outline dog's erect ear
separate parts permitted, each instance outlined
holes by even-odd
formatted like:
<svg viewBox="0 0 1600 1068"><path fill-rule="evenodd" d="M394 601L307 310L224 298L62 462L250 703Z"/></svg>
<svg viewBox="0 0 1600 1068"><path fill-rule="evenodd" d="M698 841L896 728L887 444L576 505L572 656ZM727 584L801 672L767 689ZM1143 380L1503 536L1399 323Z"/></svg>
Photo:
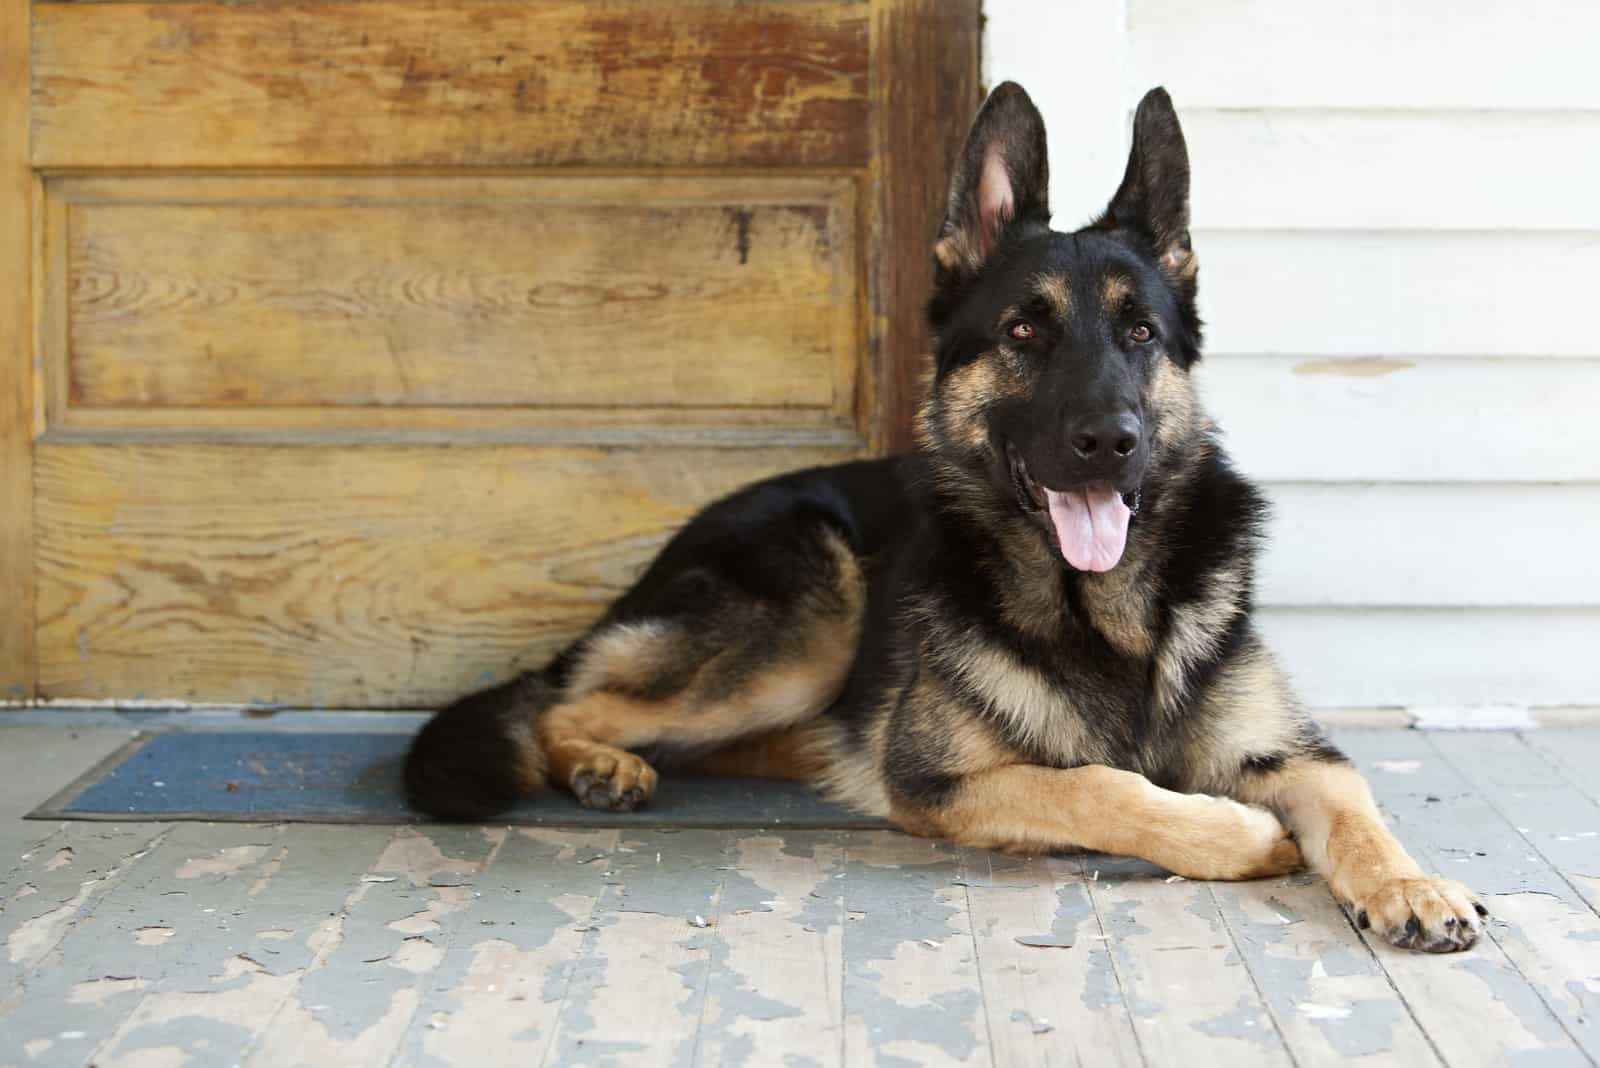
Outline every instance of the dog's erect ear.
<svg viewBox="0 0 1600 1068"><path fill-rule="evenodd" d="M945 220L934 254L944 275L960 275L974 273L996 249L1009 225L1031 219L1048 225L1048 170L1044 124L1028 94L1017 83L1004 82L992 91L975 119L952 178Z"/></svg>
<svg viewBox="0 0 1600 1068"><path fill-rule="evenodd" d="M1134 120L1133 143L1123 181L1104 214L1092 225L1105 230L1127 229L1141 234L1151 241L1165 271L1179 280L1191 275L1195 266L1189 239L1189 194L1190 170L1185 140L1169 95L1162 87L1150 90L1141 101Z"/></svg>

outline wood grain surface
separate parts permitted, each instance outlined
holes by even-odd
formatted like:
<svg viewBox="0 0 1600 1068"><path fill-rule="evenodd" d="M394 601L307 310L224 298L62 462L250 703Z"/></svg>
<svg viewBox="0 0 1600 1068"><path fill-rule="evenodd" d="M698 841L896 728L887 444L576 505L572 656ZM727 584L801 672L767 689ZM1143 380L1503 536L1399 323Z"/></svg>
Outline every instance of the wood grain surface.
<svg viewBox="0 0 1600 1068"><path fill-rule="evenodd" d="M69 404L75 407L167 408L425 406L486 407L803 407L852 413L858 327L854 184L849 178L577 178L524 176L383 178L130 178L51 183L51 196L66 201L63 276L47 278L47 290L62 289L66 320L50 360L65 360Z"/></svg>
<svg viewBox="0 0 1600 1068"><path fill-rule="evenodd" d="M621 592L673 528L713 498L771 472L846 457L842 450L684 449L99 447L41 445L38 452L39 691L50 698L139 698L335 707L430 707L517 669L536 666Z"/></svg>
<svg viewBox="0 0 1600 1068"><path fill-rule="evenodd" d="M0 0L0 701L32 697L34 676L32 506L33 375L32 370L32 223L34 179L28 164L29 119L27 101L29 69L28 31L30 8L29 0Z"/></svg>
<svg viewBox="0 0 1600 1068"><path fill-rule="evenodd" d="M864 3L701 0L669 4L631 0L524 3L511 0L351 0L339 2L40 4L34 9L34 163L43 166L237 166L328 165L858 166L867 161L868 6Z"/></svg>

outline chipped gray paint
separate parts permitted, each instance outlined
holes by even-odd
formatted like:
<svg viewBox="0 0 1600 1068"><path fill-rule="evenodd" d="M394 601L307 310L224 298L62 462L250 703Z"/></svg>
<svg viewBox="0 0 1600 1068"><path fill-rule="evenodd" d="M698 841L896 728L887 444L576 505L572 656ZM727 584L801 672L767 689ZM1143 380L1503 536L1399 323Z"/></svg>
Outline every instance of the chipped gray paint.
<svg viewBox="0 0 1600 1068"><path fill-rule="evenodd" d="M1356 934L1315 877L1236 885L1172 884L1148 865L1099 857L1027 861L884 834L610 831L519 830L500 840L477 829L13 824L9 840L26 842L0 890L0 950L0 1064L119 1063L368 1064L712 1064L973 1063L1287 1063L1271 1023L1301 1066L1358 1058L1405 1065L1434 1063L1430 1039L1450 1064L1591 1064L1600 976L1592 839L1581 838L1585 795L1567 765L1527 743L1517 752L1470 737L1438 738L1366 735L1351 750L1418 765L1410 775L1373 776L1403 835L1426 865L1484 872L1499 889L1491 940L1469 955L1444 959L1399 953ZM1072 948L1035 949L1016 944L1015 934L1050 934Z"/></svg>
<svg viewBox="0 0 1600 1068"><path fill-rule="evenodd" d="M1298 876L1278 882L1214 887L1213 892L1234 941L1277 1026L1296 1051L1325 1049L1338 1057L1372 1057L1391 1053L1399 1063L1426 1061L1432 1056L1425 1039L1410 1018L1403 1002L1386 981L1379 961L1367 952L1341 912L1316 880Z"/></svg>
<svg viewBox="0 0 1600 1068"><path fill-rule="evenodd" d="M956 851L946 845L884 833L854 836L840 881L844 902L844 995L851 1014L847 1026L847 1050L853 1037L868 1047L853 1056L892 1068L915 1068L937 1056L960 1064L978 1051L980 1007L970 953L970 942L962 936L959 888L951 888L958 871ZM909 989L902 971L908 968L951 979L943 989ZM931 961L922 939L933 939L941 946Z"/></svg>

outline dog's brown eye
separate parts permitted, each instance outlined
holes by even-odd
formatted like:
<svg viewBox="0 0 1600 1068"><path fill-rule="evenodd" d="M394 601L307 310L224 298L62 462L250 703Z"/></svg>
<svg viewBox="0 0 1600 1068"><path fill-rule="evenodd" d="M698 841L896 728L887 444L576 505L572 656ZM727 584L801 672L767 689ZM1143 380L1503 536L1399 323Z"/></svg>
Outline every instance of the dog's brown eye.
<svg viewBox="0 0 1600 1068"><path fill-rule="evenodd" d="M1031 323L1024 321L1018 321L1011 325L1008 332L1011 337L1018 340L1027 340L1032 339L1035 335L1035 328Z"/></svg>
<svg viewBox="0 0 1600 1068"><path fill-rule="evenodd" d="M1130 332L1130 336L1133 341L1137 343L1144 343L1150 341L1153 336L1153 331L1149 324L1141 322L1135 325Z"/></svg>

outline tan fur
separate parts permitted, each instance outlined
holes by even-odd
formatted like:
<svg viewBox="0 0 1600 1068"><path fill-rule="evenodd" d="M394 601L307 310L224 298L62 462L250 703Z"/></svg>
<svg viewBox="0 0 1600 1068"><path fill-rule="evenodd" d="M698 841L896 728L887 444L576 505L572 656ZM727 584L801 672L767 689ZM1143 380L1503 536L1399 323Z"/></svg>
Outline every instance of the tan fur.
<svg viewBox="0 0 1600 1068"><path fill-rule="evenodd" d="M1207 879L1248 879L1290 872L1302 866L1299 852L1270 813L1225 799L1175 793L1156 787L1136 773L1095 765L1064 769L1014 764L969 776L950 803L936 808L896 807L894 817L901 826L916 833L946 838L959 844L1017 852L1039 852L1076 848L1140 857L1183 876Z"/></svg>
<svg viewBox="0 0 1600 1068"><path fill-rule="evenodd" d="M1164 273L1181 288L1194 285L1198 275L1198 258L1191 250L1175 247L1167 250L1160 258L1160 266Z"/></svg>
<svg viewBox="0 0 1600 1068"><path fill-rule="evenodd" d="M1034 289L1048 304L1057 319L1064 321L1071 317L1073 305L1070 289L1065 278L1057 275L1043 274L1034 278Z"/></svg>
<svg viewBox="0 0 1600 1068"><path fill-rule="evenodd" d="M1124 304L1135 293L1131 280L1119 275L1113 275L1103 278L1101 288L1101 303L1106 319L1114 320L1121 314Z"/></svg>
<svg viewBox="0 0 1600 1068"><path fill-rule="evenodd" d="M1011 722L1023 737L1066 762L1080 761L1089 756L1088 737L1083 715L1073 708L1064 692L1005 649L973 634L963 637L945 635L928 643L925 655L942 662L946 670L960 678L989 705L993 714Z"/></svg>
<svg viewBox="0 0 1600 1068"><path fill-rule="evenodd" d="M1208 425L1210 421L1203 418L1193 382L1189 375L1173 366L1169 361L1162 361L1156 369L1151 383L1149 396L1151 405L1161 413L1161 421L1153 440L1154 447L1160 451L1169 451L1193 440L1197 431Z"/></svg>
<svg viewBox="0 0 1600 1068"><path fill-rule="evenodd" d="M1190 669L1213 656L1228 624L1244 609L1242 576L1233 565L1217 569L1207 580L1198 598L1176 606L1170 611L1166 633L1156 655L1155 684L1155 704L1163 712L1173 712L1192 696L1186 691L1185 680Z"/></svg>
<svg viewBox="0 0 1600 1068"><path fill-rule="evenodd" d="M740 650L737 633L730 634L723 650L706 658L685 686L667 697L638 697L648 670L657 670L682 653L683 636L667 624L621 624L600 633L582 654L562 700L538 717L534 729L548 765L547 778L577 791L593 780L610 780L613 803L629 789L638 789L646 799L656 785L656 773L640 758L625 750L660 744L683 748L709 747L778 730L813 719L838 695L855 655L865 595L865 581L853 552L838 534L827 533L824 542L834 561L834 582L826 592L812 595L790 623L804 635L797 655L768 665L743 680L726 677Z"/></svg>
<svg viewBox="0 0 1600 1068"><path fill-rule="evenodd" d="M870 722L864 745L857 744L842 725L830 722L821 723L815 740L826 756L826 766L818 778L817 785L825 796L839 804L881 818L890 818L892 805L883 773L883 761L890 724L889 716L879 715ZM891 693L884 704L891 707L898 699L898 693Z"/></svg>
<svg viewBox="0 0 1600 1068"><path fill-rule="evenodd" d="M586 647L575 665L564 695L569 700L574 700L604 687L627 692L643 688L677 657L682 655L676 636L666 622L652 622L619 624L598 633Z"/></svg>
<svg viewBox="0 0 1600 1068"><path fill-rule="evenodd" d="M1155 650L1156 601L1159 590L1149 579L1148 572L1158 563L1165 547L1152 538L1133 539L1117 567L1107 572L1083 574L1081 581L1081 597L1083 608L1091 623L1113 647L1126 656L1149 657Z"/></svg>
<svg viewBox="0 0 1600 1068"><path fill-rule="evenodd" d="M1279 812L1297 837L1310 865L1326 878L1335 895L1348 903L1376 930L1396 944L1437 951L1465 948L1479 936L1472 893L1455 881L1426 875L1385 826L1365 779L1351 766L1299 759L1283 769L1247 780L1240 793ZM1415 916L1416 930L1407 931L1407 923Z"/></svg>
<svg viewBox="0 0 1600 1068"><path fill-rule="evenodd" d="M938 392L943 429L948 438L974 449L983 450L989 448L988 411L995 402L1017 388L1017 383L1009 382L999 361L991 357L977 359L951 373L941 383Z"/></svg>
<svg viewBox="0 0 1600 1068"><path fill-rule="evenodd" d="M808 725L735 743L699 757L685 765L686 770L699 774L710 775L774 778L806 781L817 779L827 765L814 729Z"/></svg>

